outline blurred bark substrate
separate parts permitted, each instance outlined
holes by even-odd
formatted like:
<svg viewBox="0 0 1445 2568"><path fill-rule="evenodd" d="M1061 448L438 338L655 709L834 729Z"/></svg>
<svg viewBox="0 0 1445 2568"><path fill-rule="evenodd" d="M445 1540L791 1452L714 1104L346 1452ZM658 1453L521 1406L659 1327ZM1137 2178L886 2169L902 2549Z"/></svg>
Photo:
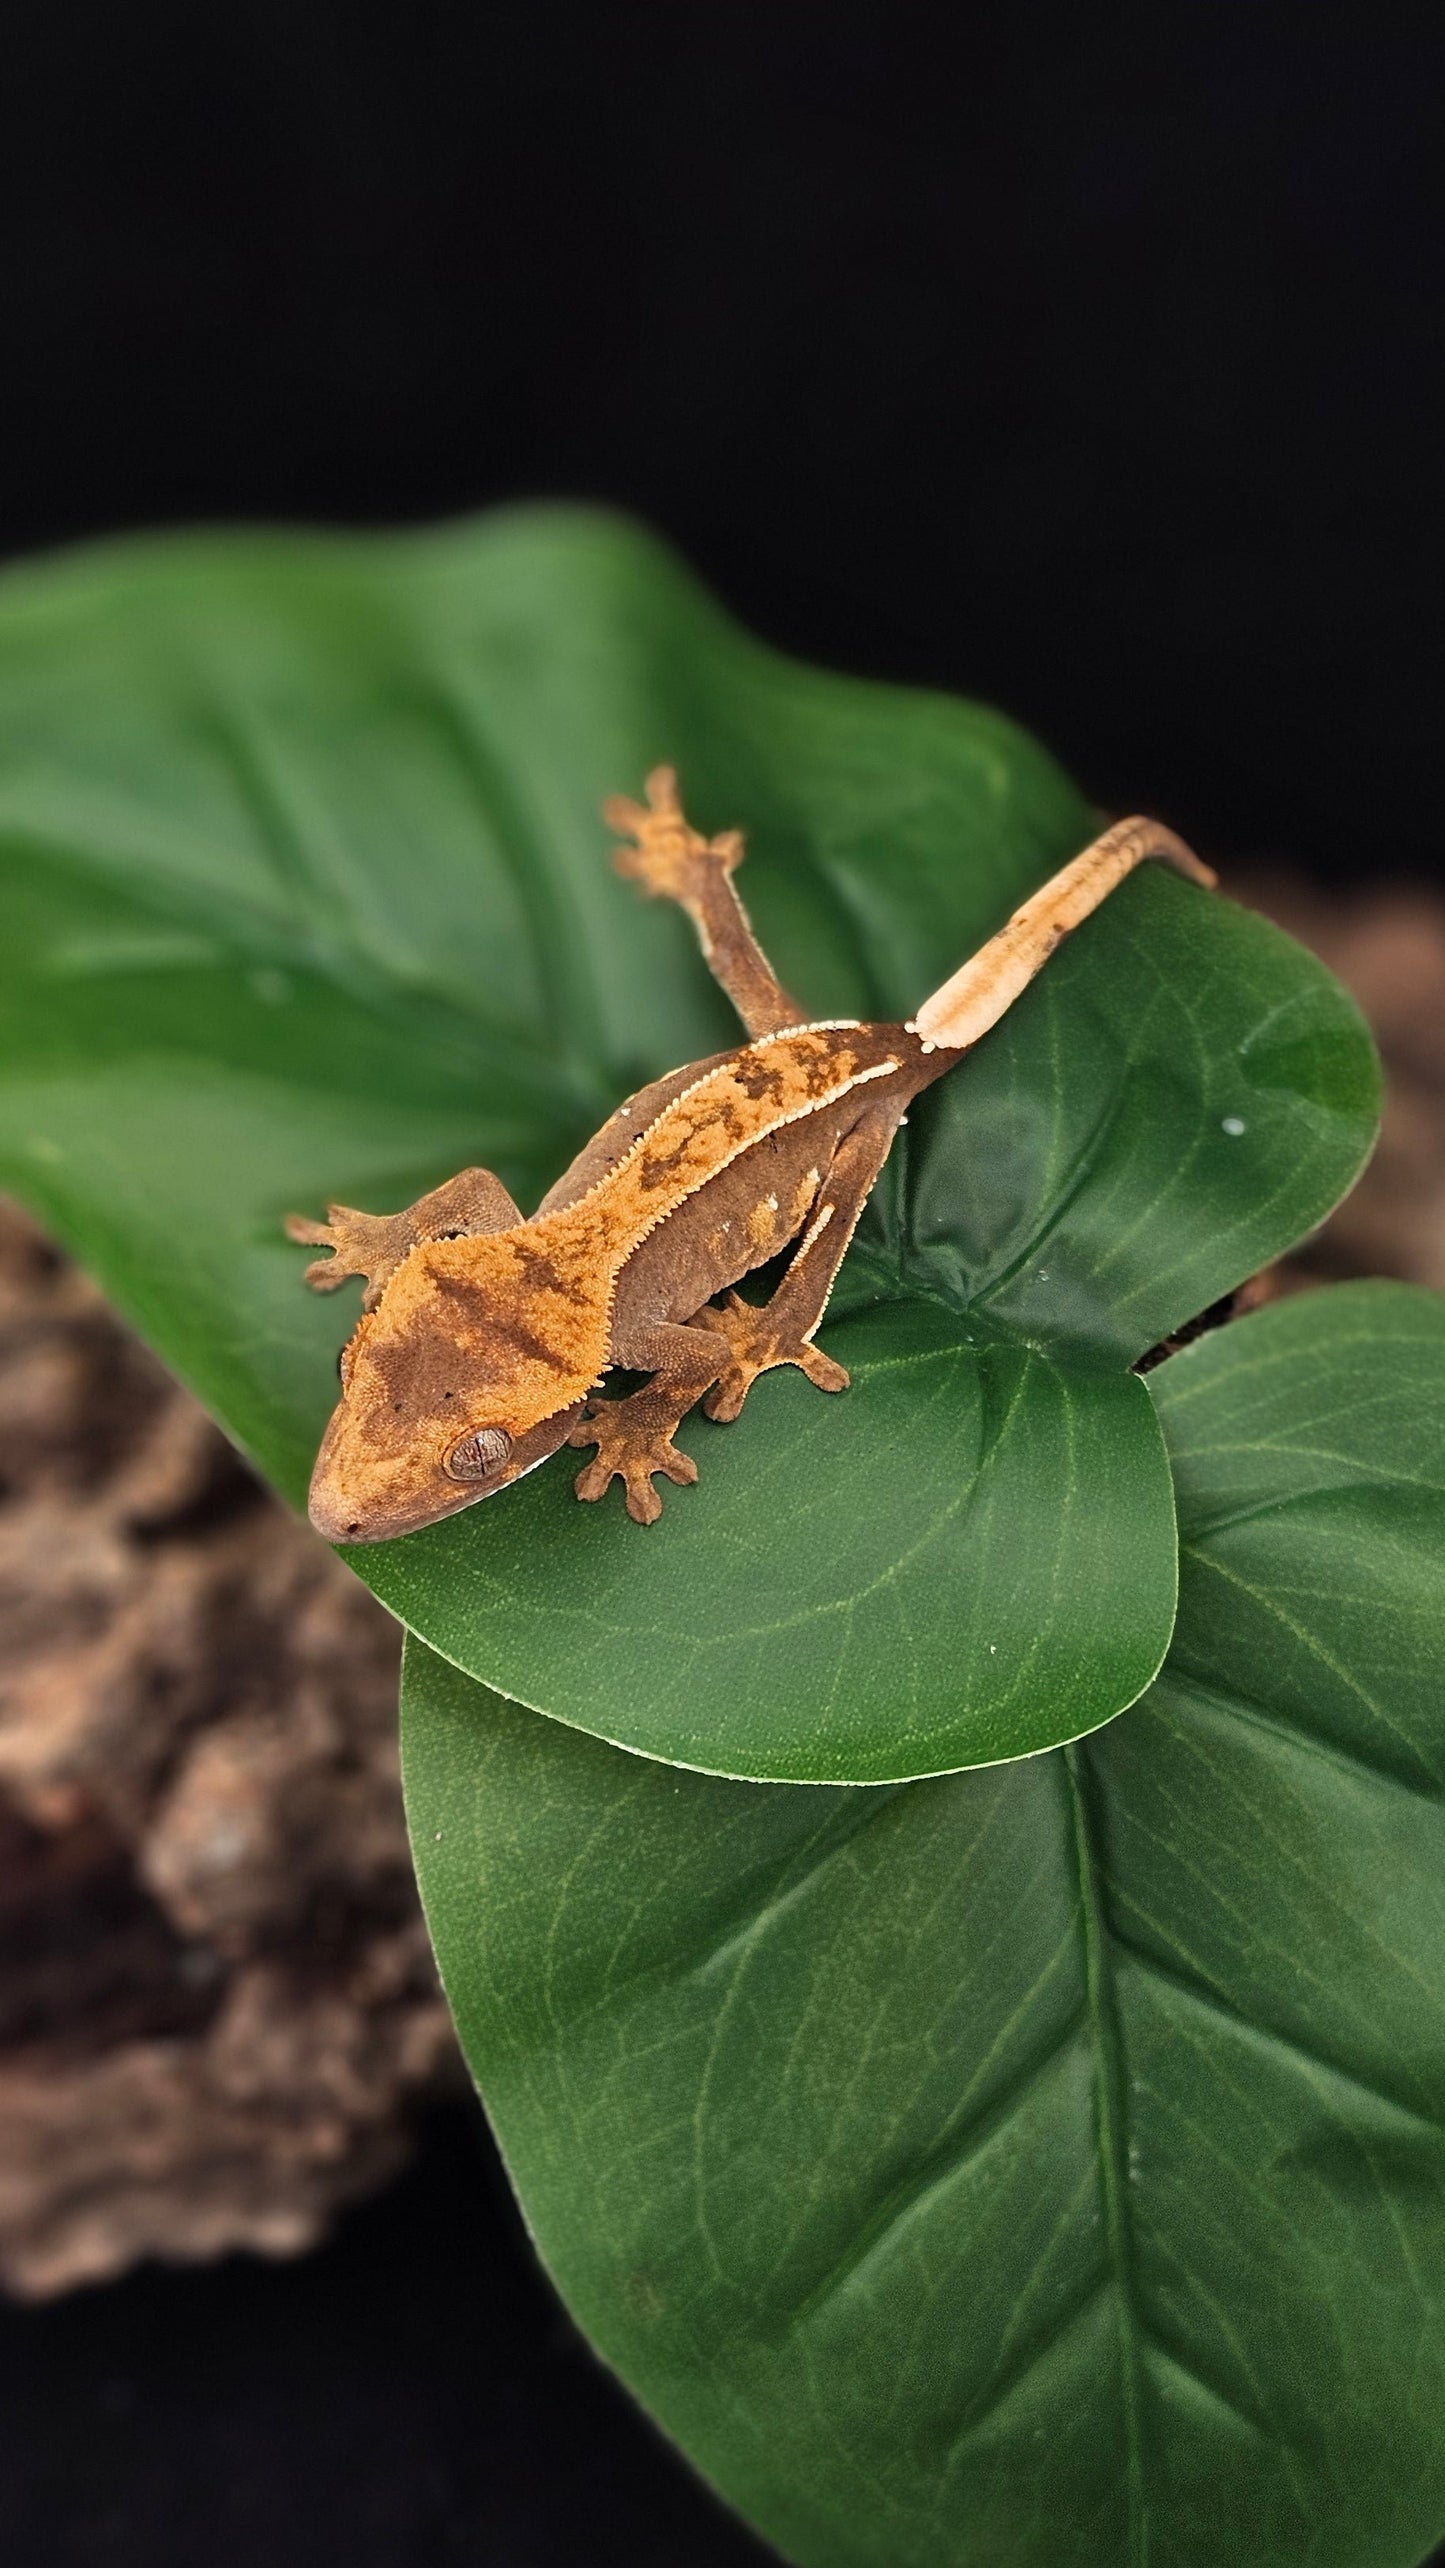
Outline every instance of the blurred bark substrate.
<svg viewBox="0 0 1445 2568"><path fill-rule="evenodd" d="M1225 889L1273 918L1321 957L1353 993L1376 1034L1387 1077L1380 1145L1360 1182L1327 1223L1286 1262L1280 1279L1291 1285L1381 1274L1445 1290L1445 901L1427 889L1401 885L1350 894L1328 893L1284 873L1259 873L1247 881L1226 877Z"/></svg>
<svg viewBox="0 0 1445 2568"><path fill-rule="evenodd" d="M381 2184L404 2159L418 2105L461 2077L414 1895L401 1814L396 1753L397 1634L388 1617L307 1530L261 1490L199 1410L20 1215L0 1209L0 2283L35 2298L120 2271L144 2255L203 2259L236 2247L288 2255L312 2244L341 2206ZM1316 948L1356 992L1379 1035L1391 1080L1381 1150L1358 1190L1279 1276L1284 1285L1378 1272L1445 1287L1445 905L1406 889L1334 899L1283 876L1232 885Z"/></svg>
<svg viewBox="0 0 1445 2568"><path fill-rule="evenodd" d="M30 2298L118 2272L146 2254L205 2259L237 2246L282 2255L310 2246L342 2204L377 2187L405 2158L414 2108L459 2072L416 1901L401 1810L396 1746L397 1628L323 1544L258 1485L202 1412L20 1216L0 1205L0 2283Z"/></svg>

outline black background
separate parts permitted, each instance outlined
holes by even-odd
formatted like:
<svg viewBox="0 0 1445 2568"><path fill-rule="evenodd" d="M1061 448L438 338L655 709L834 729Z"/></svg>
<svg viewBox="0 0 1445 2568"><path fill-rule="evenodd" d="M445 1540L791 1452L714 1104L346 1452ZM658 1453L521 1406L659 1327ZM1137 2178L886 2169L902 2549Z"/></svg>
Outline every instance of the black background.
<svg viewBox="0 0 1445 2568"><path fill-rule="evenodd" d="M8 2568L767 2568L772 2557L703 2490L594 2360L539 2277L478 2115L457 2108L428 2124L419 2163L385 2199L352 2216L334 2243L303 2263L274 2266L247 2259L194 2275L155 2271L33 2311L0 2310L0 2551Z"/></svg>
<svg viewBox="0 0 1445 2568"><path fill-rule="evenodd" d="M832 664L983 693L1038 728L1104 804L1159 809L1214 855L1283 857L1329 879L1443 870L1439 743L1443 408L1434 373L1441 263L1441 18L1431 9L881 6L463 5L327 0L4 0L0 42L0 554L110 529L203 517L388 523L530 494L601 496L648 514L768 639ZM416 2175L302 2267L147 2277L1 2324L0 2535L13 2568L287 2568L293 2563L704 2568L757 2558L590 2364L539 2283L470 2120L437 2121Z"/></svg>
<svg viewBox="0 0 1445 2568"><path fill-rule="evenodd" d="M1431 373L1442 273L1440 12L1371 6L929 8L674 0L438 7L433 0L6 0L0 15L0 554L102 529L193 517L417 518L531 493L605 496L649 514L768 638L826 662L983 693L1040 729L1103 803L1162 811L1215 853L1279 854L1326 874L1436 868L1441 858L1438 704L1445 410Z"/></svg>

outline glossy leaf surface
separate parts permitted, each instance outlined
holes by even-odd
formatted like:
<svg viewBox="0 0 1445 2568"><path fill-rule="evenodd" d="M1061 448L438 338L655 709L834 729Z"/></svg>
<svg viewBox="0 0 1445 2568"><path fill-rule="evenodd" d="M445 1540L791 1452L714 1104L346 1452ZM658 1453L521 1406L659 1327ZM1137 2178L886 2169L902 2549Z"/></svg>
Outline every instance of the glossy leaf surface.
<svg viewBox="0 0 1445 2568"><path fill-rule="evenodd" d="M467 1163L488 1163L527 1207L628 1089L735 1033L683 920L614 877L599 801L670 756L701 822L748 826L747 899L784 975L820 1014L904 1015L1093 829L1095 816L1042 750L990 712L796 669L743 638L651 542L611 520L543 511L397 540L242 536L121 546L10 573L0 585L0 1176L37 1209L284 1490L300 1500L355 1304L309 1298L280 1217L334 1199L390 1211ZM854 1247L824 1342L856 1367L853 1391L827 1400L793 1376L764 1379L736 1427L683 1429L703 1475L650 1532L571 1499L572 1456L445 1526L355 1557L362 1574L437 1649L515 1698L658 1756L749 1776L876 1780L1022 1752L1109 1717L1150 1681L1171 1629L1175 1566L1169 1483L1152 1410L1128 1363L1315 1221L1353 1176L1373 1132L1376 1075L1364 1029L1329 976L1266 924L1151 868L1078 933L1006 1022L914 1114Z"/></svg>
<svg viewBox="0 0 1445 2568"><path fill-rule="evenodd" d="M584 2328L705 2471L801 2568L1283 2568L1409 2568L1445 2520L1445 1598L1445 1306L1421 1292L1356 1286L1275 1306L1194 1346L1151 1377L1177 1478L1184 1548L1180 1616L1165 1671L1143 1701L1090 1740L1031 1760L886 1790L777 1790L671 1772L525 1716L413 1645L403 1689L413 1842L448 1991L538 2245Z"/></svg>

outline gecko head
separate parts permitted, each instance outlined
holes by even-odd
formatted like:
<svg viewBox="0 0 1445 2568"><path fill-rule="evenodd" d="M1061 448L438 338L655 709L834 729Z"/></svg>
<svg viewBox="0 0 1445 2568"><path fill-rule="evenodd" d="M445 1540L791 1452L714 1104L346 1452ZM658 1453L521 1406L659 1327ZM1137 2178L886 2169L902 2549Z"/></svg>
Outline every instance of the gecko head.
<svg viewBox="0 0 1445 2568"><path fill-rule="evenodd" d="M430 1243L413 1253L360 1323L341 1360L342 1394L318 1453L308 1502L311 1521L331 1542L389 1540L450 1516L509 1485L564 1445L606 1356L607 1310L559 1293L543 1262L525 1252L525 1232Z"/></svg>

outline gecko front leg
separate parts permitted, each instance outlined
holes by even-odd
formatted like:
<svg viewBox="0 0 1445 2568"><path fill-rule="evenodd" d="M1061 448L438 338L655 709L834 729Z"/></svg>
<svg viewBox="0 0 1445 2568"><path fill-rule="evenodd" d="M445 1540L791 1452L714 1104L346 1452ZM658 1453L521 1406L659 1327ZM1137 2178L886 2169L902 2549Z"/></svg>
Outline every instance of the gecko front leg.
<svg viewBox="0 0 1445 2568"><path fill-rule="evenodd" d="M713 1312L707 1311L696 1324L662 1323L643 1329L614 1351L614 1361L630 1369L652 1371L652 1381L620 1400L593 1400L567 1439L573 1447L597 1446L597 1455L575 1477L576 1496L588 1502L602 1498L614 1477L623 1478L628 1514L639 1524L655 1523L663 1508L652 1477L659 1473L679 1485L692 1485L698 1478L697 1465L671 1442L676 1426L728 1364L728 1345L712 1329Z"/></svg>
<svg viewBox="0 0 1445 2568"><path fill-rule="evenodd" d="M751 1305L733 1291L721 1307L710 1307L698 1317L727 1340L730 1358L703 1402L707 1416L722 1423L737 1419L753 1383L765 1370L796 1365L816 1387L833 1393L849 1387L847 1370L812 1344L813 1333L821 1323L836 1276L866 1201L887 1157L901 1114L890 1107L866 1115L841 1139L811 1208L809 1220L784 1278L766 1306Z"/></svg>
<svg viewBox="0 0 1445 2568"><path fill-rule="evenodd" d="M522 1214L500 1182L489 1170L467 1169L399 1213L380 1217L335 1204L328 1207L329 1220L322 1224L296 1214L286 1217L285 1234L299 1244L327 1247L333 1254L308 1266L304 1279L315 1291L332 1291L355 1275L367 1279L362 1309L374 1309L388 1280L410 1250L424 1240L507 1229L523 1221Z"/></svg>
<svg viewBox="0 0 1445 2568"><path fill-rule="evenodd" d="M603 818L635 843L617 849L614 861L619 872L638 882L649 896L671 898L686 910L695 925L704 958L753 1038L807 1022L806 1013L784 989L759 946L731 878L744 853L742 834L734 829L709 840L689 825L680 806L675 770L664 765L646 777L647 807L619 795L604 804Z"/></svg>

